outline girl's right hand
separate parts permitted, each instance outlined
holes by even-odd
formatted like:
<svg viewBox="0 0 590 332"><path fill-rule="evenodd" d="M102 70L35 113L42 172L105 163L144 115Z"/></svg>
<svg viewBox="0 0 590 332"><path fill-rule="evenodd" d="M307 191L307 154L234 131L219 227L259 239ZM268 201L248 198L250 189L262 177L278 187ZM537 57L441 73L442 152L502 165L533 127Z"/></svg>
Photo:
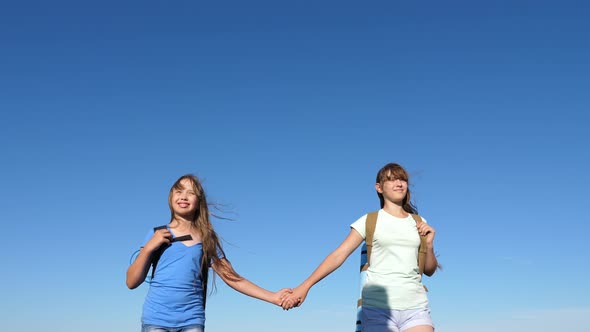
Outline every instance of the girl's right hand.
<svg viewBox="0 0 590 332"><path fill-rule="evenodd" d="M283 296L280 305L284 310L288 310L294 307L298 307L304 302L306 297L309 290L301 286L297 286L292 292L286 296Z"/></svg>
<svg viewBox="0 0 590 332"><path fill-rule="evenodd" d="M168 245L169 244L170 244L172 239L172 235L168 229L160 229L156 231L155 231L153 236L152 237L144 247L146 249L150 251L154 251L161 247L164 244Z"/></svg>

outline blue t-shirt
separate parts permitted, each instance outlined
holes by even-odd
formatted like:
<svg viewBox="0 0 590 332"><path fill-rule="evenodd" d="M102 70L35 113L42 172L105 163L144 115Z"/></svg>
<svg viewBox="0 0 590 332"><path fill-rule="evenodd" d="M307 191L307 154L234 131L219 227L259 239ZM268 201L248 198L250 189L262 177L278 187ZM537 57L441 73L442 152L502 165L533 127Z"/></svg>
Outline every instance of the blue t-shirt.
<svg viewBox="0 0 590 332"><path fill-rule="evenodd" d="M182 241L172 243L162 254L157 264L155 273L143 306L142 323L168 327L180 327L188 325L205 325L205 310L203 302L203 289L200 275L200 268L202 253L202 244L198 243L187 247ZM153 235L154 231L152 229L146 237L145 245Z"/></svg>

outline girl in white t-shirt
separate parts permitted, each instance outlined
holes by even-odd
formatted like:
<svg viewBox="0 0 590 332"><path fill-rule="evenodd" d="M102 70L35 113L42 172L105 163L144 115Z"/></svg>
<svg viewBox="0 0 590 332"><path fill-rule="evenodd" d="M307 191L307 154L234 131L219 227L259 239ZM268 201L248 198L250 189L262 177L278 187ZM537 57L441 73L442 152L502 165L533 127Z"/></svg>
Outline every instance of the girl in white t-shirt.
<svg viewBox="0 0 590 332"><path fill-rule="evenodd" d="M433 244L436 231L424 221L416 223L410 214L417 214L417 209L411 202L411 194L409 188L409 179L407 171L399 164L389 163L378 171L375 187L380 200L381 209L378 213L377 222L374 235L371 262L367 275L367 279L362 291L362 308L361 315L363 332L434 332L434 327L430 315L427 297L422 283L417 260L420 243L420 236L426 236L426 254L423 274L429 276L433 275L438 266ZM341 266L348 256L362 244L365 239L365 228L366 214L351 225L351 231L345 240L332 253L328 255L312 274L287 297L282 302L283 309L288 309L303 303L311 287Z"/></svg>

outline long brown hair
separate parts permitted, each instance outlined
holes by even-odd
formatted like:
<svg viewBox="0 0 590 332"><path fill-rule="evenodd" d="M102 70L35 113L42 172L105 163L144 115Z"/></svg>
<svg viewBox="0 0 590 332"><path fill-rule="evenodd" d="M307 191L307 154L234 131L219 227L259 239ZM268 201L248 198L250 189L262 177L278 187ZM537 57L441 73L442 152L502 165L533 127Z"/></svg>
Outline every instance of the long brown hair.
<svg viewBox="0 0 590 332"><path fill-rule="evenodd" d="M407 212L413 214L417 214L418 212L417 207L411 201L411 195L409 177L408 172L400 165L396 163L388 163L379 170L376 177L376 182L382 185L385 181L402 180L407 182L408 186L406 195L402 202L402 208ZM384 199L382 193L376 192L380 200L380 205L382 209L384 206Z"/></svg>
<svg viewBox="0 0 590 332"><path fill-rule="evenodd" d="M222 260L225 256L220 240L212 225L210 218L211 215L203 187L199 179L194 174L187 174L180 177L173 185L170 190L168 200L169 206L171 213L171 222L176 218L172 206L172 195L175 190L183 189L182 181L186 179L190 181L193 190L197 197L197 209L191 222L191 226L198 231L201 238L202 246L202 253L200 274L202 282L203 294L203 302L205 303L207 292L207 286L210 264L215 264L220 270L220 272L234 280L242 279L227 262L227 260ZM215 287L214 279L212 285Z"/></svg>

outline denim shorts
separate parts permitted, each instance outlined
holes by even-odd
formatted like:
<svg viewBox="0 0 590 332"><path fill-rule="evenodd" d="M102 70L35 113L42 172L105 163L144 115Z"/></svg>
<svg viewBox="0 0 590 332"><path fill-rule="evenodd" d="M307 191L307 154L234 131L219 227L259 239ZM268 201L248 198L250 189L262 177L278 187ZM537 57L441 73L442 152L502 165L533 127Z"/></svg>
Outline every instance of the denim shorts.
<svg viewBox="0 0 590 332"><path fill-rule="evenodd" d="M142 324L142 327L141 332L204 332L204 326L202 325L191 325L180 327L174 327L176 328L169 327L165 327L148 324Z"/></svg>
<svg viewBox="0 0 590 332"><path fill-rule="evenodd" d="M430 314L430 309L428 308L421 309L395 310L366 307L362 307L361 314L362 328L362 332L402 332L415 326L426 325L434 327Z"/></svg>

